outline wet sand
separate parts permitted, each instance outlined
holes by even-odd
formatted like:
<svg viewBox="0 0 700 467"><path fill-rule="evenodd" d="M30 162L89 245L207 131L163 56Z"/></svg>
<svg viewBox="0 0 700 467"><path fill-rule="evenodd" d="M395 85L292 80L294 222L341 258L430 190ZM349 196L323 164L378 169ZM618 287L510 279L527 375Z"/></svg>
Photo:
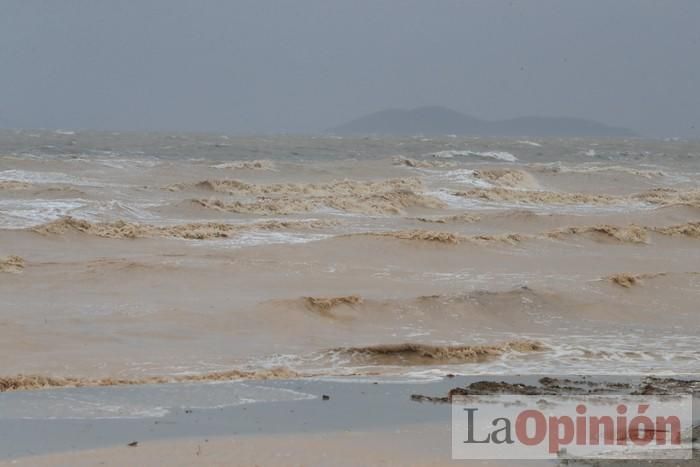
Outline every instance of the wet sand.
<svg viewBox="0 0 700 467"><path fill-rule="evenodd" d="M127 387L85 388L6 393L0 399L0 450L3 454L0 465L102 465L146 464L181 465L388 465L514 465L503 461L452 461L450 454L450 404L433 402L454 389L490 385L492 391L513 393L513 383L523 388L537 388L547 394L597 391L602 388L611 393L629 393L648 387L650 379L613 376L581 377L561 376L559 380L545 380L534 376L514 377L495 376L490 377L454 377L428 382L381 378L322 380L293 380L205 384L197 383ZM676 385L677 381L651 380L656 389L663 392ZM530 461L518 465L559 465L556 461ZM579 389L560 389L558 381ZM695 413L695 423L700 423L700 413Z"/></svg>
<svg viewBox="0 0 700 467"><path fill-rule="evenodd" d="M337 465L342 466L371 465L406 466L446 466L455 465L484 466L507 466L513 464L506 461L452 461L440 447L450 436L449 430L442 426L428 426L404 427L389 431L349 432L297 435L191 439L151 443L132 448L127 446L82 452L29 458L10 464L20 466L83 466L102 465L111 466L134 465L205 466L251 466L255 465L276 466L302 465L307 466ZM521 465L543 465L533 462L526 462Z"/></svg>

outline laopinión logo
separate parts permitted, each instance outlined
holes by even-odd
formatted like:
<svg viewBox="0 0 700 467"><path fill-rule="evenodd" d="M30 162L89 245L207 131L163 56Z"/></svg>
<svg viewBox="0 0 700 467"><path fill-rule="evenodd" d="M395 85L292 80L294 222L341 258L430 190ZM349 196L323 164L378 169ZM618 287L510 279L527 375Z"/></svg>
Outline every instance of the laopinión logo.
<svg viewBox="0 0 700 467"><path fill-rule="evenodd" d="M475 396L456 396L452 398L452 455L454 459L550 459L554 458L689 459L692 455L692 394L643 396L617 395L568 395L564 396L542 395L532 396L499 394Z"/></svg>

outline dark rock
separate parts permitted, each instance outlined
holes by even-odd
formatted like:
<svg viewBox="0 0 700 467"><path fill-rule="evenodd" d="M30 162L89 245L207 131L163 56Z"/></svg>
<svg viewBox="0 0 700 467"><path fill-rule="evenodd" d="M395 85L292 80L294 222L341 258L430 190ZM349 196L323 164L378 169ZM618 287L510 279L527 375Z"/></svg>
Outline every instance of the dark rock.
<svg viewBox="0 0 700 467"><path fill-rule="evenodd" d="M447 397L439 397L429 396L417 394L410 395L412 401L421 402L444 403L450 402Z"/></svg>

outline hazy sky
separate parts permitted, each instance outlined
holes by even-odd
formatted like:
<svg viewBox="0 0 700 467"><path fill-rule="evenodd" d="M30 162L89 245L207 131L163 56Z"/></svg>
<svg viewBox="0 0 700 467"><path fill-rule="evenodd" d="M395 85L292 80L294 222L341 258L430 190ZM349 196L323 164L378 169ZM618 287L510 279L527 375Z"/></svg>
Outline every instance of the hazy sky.
<svg viewBox="0 0 700 467"><path fill-rule="evenodd" d="M317 131L366 113L390 107L442 105L479 117L493 119L527 115L584 117L631 128L650 135L700 137L700 0L529 0L336 0L0 0L0 126L237 132Z"/></svg>

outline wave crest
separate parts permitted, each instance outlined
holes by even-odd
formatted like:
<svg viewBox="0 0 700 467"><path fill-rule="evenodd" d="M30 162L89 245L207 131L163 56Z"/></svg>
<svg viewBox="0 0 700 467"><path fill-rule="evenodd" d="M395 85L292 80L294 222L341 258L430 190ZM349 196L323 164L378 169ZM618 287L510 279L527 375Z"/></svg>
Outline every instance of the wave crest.
<svg viewBox="0 0 700 467"><path fill-rule="evenodd" d="M498 202L517 202L531 204L574 204L607 205L616 203L621 200L616 196L579 193L557 192L530 190L517 190L505 188L474 188L469 190L455 192L454 195L467 198Z"/></svg>
<svg viewBox="0 0 700 467"><path fill-rule="evenodd" d="M640 274L620 273L606 277L606 279L616 285L620 286L624 288L631 288L634 286L640 285L644 279L649 279L666 275L666 273L650 273Z"/></svg>
<svg viewBox="0 0 700 467"><path fill-rule="evenodd" d="M648 243L649 239L647 233L648 228L635 225L625 226L625 227L609 225L597 225L593 226L570 227L549 232L546 235L552 238L560 238L564 236L591 234L598 235L625 243Z"/></svg>
<svg viewBox="0 0 700 467"><path fill-rule="evenodd" d="M168 226L157 226L146 224L129 223L122 220L110 223L94 223L68 216L33 228L30 230L45 235L62 235L72 231L105 238L122 239L129 239L155 237L168 237L197 240L202 240L220 238L228 238L240 233L253 230L265 230L270 231L292 229L319 229L338 225L339 221L331 220L283 221L275 220L246 224L204 223L193 223Z"/></svg>
<svg viewBox="0 0 700 467"><path fill-rule="evenodd" d="M24 190L31 189L32 185L26 182L9 180L0 180L0 191L9 191Z"/></svg>
<svg viewBox="0 0 700 467"><path fill-rule="evenodd" d="M651 229L655 232L663 235L672 236L685 236L693 238L700 238L700 222L690 222L688 223L675 225L664 227L658 227Z"/></svg>
<svg viewBox="0 0 700 467"><path fill-rule="evenodd" d="M362 297L355 295L348 295L350 296L330 297L315 297L307 296L302 298L307 309L322 315L331 317L331 310L339 306L344 305L352 306L354 305L361 304L363 301Z"/></svg>
<svg viewBox="0 0 700 467"><path fill-rule="evenodd" d="M549 164L537 167L537 171L548 173L561 173L584 174L605 173L609 172L616 173L621 173L645 178L649 179L668 176L668 174L661 170L650 170L638 169L622 166L587 166L571 167L563 166L559 164L555 165Z"/></svg>
<svg viewBox="0 0 700 467"><path fill-rule="evenodd" d="M10 257L0 258L0 272L11 273L19 273L24 269L25 265L25 261L22 257L16 256L8 256Z"/></svg>
<svg viewBox="0 0 700 467"><path fill-rule="evenodd" d="M234 370L199 374L168 376L148 376L140 378L92 378L70 377L58 377L39 375L20 375L5 377L0 377L0 393L18 390L32 390L54 388L77 387L95 387L175 383L190 382L223 381L242 379L256 380L275 379L288 379L298 377L298 373L285 368L268 369L247 371L243 370Z"/></svg>
<svg viewBox="0 0 700 467"><path fill-rule="evenodd" d="M522 170L512 169L478 169L474 171L474 177L500 187L535 190L540 188L540 185L537 181L534 176L527 172Z"/></svg>
<svg viewBox="0 0 700 467"><path fill-rule="evenodd" d="M466 150L444 150L446 151L441 151L430 154L432 157L439 158L469 157L478 157L498 160L508 162L517 162L517 157L510 153L502 151L486 151L482 152Z"/></svg>
<svg viewBox="0 0 700 467"><path fill-rule="evenodd" d="M310 212L325 208L346 212L370 215L403 215L408 208L440 209L445 207L445 203L437 198L410 190L402 189L397 189L378 193L362 194L333 194L309 197L299 197L259 198L253 202L231 201L225 201L217 199L193 199L192 202L203 207L228 212L264 215L281 215Z"/></svg>
<svg viewBox="0 0 700 467"><path fill-rule="evenodd" d="M482 244L501 243L515 245L527 240L561 239L573 236L588 236L594 240L612 240L623 243L640 244L646 244L650 243L649 233L670 236L684 236L692 238L700 238L700 222L688 222L690 223L661 227L640 226L633 224L625 226L620 226L604 224L589 226L575 226L557 229L538 234L526 234L512 233L473 235L467 236L451 232L447 232L427 230L413 230L366 232L343 235L347 237L354 237L359 236L385 238L391 238L400 240L434 242L444 244L457 244L469 242Z"/></svg>
<svg viewBox="0 0 700 467"><path fill-rule="evenodd" d="M519 190L517 185L491 188L476 188L454 192L455 196L494 202L513 202L529 204L569 204L605 205L638 202L661 206L667 206L682 205L694 207L700 207L700 190L679 190L671 188L658 188L647 191L626 196L619 196L603 194L598 194L544 191L535 189L527 184L538 183L533 179L529 182L526 178ZM518 183L518 177L510 174L504 180L510 180L514 183Z"/></svg>
<svg viewBox="0 0 700 467"><path fill-rule="evenodd" d="M243 170L256 170L271 171L276 170L276 165L273 161L267 160L255 160L251 161L240 161L226 162L218 164L212 166L212 168L226 169Z"/></svg>
<svg viewBox="0 0 700 467"><path fill-rule="evenodd" d="M450 223L472 223L480 221L481 217L477 215L473 214L464 213L455 215L438 217L418 217L413 219L420 222L429 223L447 224Z"/></svg>
<svg viewBox="0 0 700 467"><path fill-rule="evenodd" d="M656 188L645 192L633 195L633 199L653 204L668 206L677 205L682 205L694 207L700 207L700 190L689 190L683 191L671 188Z"/></svg>
<svg viewBox="0 0 700 467"><path fill-rule="evenodd" d="M405 166L413 168L447 168L454 167L456 164L447 161L433 160L419 160L408 158L402 156L398 156L393 158L393 165Z"/></svg>
<svg viewBox="0 0 700 467"><path fill-rule="evenodd" d="M357 347L344 347L333 349L334 352L349 356L358 363L378 365L422 365L437 364L476 363L495 359L509 352L525 353L540 352L547 350L545 345L537 341L516 340L495 345L435 345L412 343L389 344Z"/></svg>
<svg viewBox="0 0 700 467"><path fill-rule="evenodd" d="M233 179L205 180L192 184L187 183L171 185L165 188L178 190L193 188L208 190L224 193L257 196L303 196L307 197L337 195L365 195L397 190L421 190L424 186L418 178L395 178L376 181L343 180L324 183L290 183L252 184Z"/></svg>

